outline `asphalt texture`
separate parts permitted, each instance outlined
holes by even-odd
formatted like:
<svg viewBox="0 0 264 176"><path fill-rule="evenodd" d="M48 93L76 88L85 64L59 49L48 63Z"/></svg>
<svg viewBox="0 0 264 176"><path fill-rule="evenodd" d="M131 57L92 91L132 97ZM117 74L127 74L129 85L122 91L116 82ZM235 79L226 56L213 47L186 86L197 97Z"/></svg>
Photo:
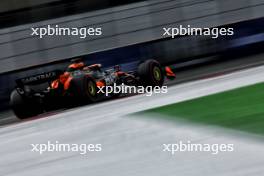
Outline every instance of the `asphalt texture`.
<svg viewBox="0 0 264 176"><path fill-rule="evenodd" d="M14 176L47 175L126 175L188 175L233 175L261 175L263 171L264 154L262 137L229 130L212 128L208 126L197 126L181 122L172 124L166 122L154 121L139 117L134 117L133 113L140 111L215 93L257 83L264 81L264 66L253 67L262 64L263 54L238 60L224 62L212 63L207 65L179 71L177 75L178 79L170 86L167 94L159 94L148 97L144 95L138 95L62 111L49 114L24 121L20 121L3 126L0 130L0 157L0 175ZM196 143L219 144L225 144L230 143L234 144L234 152L223 152L216 155L206 152L178 152L173 155L163 151L163 144L180 142L178 141L191 141ZM92 152L82 155L77 152L46 152L42 154L31 151L31 144L45 144L49 141L72 144L102 144L102 152ZM15 119L11 112L6 112L3 119ZM190 81L197 79L203 80ZM260 62L257 65L256 60Z"/></svg>

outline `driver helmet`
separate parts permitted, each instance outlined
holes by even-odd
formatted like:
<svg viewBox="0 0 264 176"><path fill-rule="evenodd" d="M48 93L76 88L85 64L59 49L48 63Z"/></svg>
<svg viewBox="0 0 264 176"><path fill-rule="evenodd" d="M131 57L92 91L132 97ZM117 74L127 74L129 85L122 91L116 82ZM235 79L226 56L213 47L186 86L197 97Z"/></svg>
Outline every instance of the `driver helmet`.
<svg viewBox="0 0 264 176"><path fill-rule="evenodd" d="M83 69L85 65L82 58L74 58L76 59L72 59L71 62L72 64L69 65L67 69L67 71L71 72L69 71L79 70Z"/></svg>

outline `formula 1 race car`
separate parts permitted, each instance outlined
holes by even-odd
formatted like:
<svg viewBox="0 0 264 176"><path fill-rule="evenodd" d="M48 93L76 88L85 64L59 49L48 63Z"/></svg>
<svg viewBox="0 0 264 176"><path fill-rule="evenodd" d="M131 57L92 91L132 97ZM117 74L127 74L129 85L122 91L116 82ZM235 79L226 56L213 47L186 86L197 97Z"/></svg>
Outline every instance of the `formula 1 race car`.
<svg viewBox="0 0 264 176"><path fill-rule="evenodd" d="M114 93L106 96L102 93L98 93L98 89L106 86L119 85L123 84L130 86L132 85L137 86L163 86L165 75L174 77L174 74L169 70L165 69L166 74L164 74L164 70L156 60L147 60L139 64L136 71L123 72L118 65L106 70L102 70L101 65L97 64L86 66L79 60L75 61L64 71L56 70L16 80L17 85L10 95L10 104L14 112L18 118L23 119L56 109L70 107L86 103L99 101L105 98L120 96Z"/></svg>

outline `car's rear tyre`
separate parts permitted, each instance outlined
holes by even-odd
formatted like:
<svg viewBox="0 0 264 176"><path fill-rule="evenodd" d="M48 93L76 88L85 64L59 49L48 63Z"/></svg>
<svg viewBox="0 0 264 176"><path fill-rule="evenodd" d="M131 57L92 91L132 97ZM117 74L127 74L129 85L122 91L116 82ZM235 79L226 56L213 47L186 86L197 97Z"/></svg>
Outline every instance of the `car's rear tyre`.
<svg viewBox="0 0 264 176"><path fill-rule="evenodd" d="M35 116L41 113L41 109L37 102L33 101L32 100L23 98L17 91L16 89L14 90L13 90L10 96L10 105L13 110L13 111L18 118L21 119L29 118L30 117Z"/></svg>
<svg viewBox="0 0 264 176"><path fill-rule="evenodd" d="M83 103L90 102L94 102L98 101L98 92L97 94L98 89L95 81L93 78L83 75L82 76L73 78L71 82L71 87L73 95L77 100L78 102Z"/></svg>
<svg viewBox="0 0 264 176"><path fill-rule="evenodd" d="M158 61L154 60L146 60L146 61L140 64L138 68L138 73L140 80L141 83L145 86L162 86L164 82L164 74L162 70L161 66Z"/></svg>

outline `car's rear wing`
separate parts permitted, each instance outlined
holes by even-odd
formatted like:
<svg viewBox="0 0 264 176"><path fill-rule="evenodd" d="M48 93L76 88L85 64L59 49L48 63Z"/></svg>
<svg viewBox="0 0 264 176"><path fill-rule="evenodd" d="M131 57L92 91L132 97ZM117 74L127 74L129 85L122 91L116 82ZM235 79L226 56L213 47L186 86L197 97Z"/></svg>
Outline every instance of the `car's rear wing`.
<svg viewBox="0 0 264 176"><path fill-rule="evenodd" d="M46 72L39 74L27 77L21 78L16 80L16 82L18 86L29 85L33 85L40 84L46 82L52 81L58 78L58 76L63 72L59 70L54 70L56 71Z"/></svg>

